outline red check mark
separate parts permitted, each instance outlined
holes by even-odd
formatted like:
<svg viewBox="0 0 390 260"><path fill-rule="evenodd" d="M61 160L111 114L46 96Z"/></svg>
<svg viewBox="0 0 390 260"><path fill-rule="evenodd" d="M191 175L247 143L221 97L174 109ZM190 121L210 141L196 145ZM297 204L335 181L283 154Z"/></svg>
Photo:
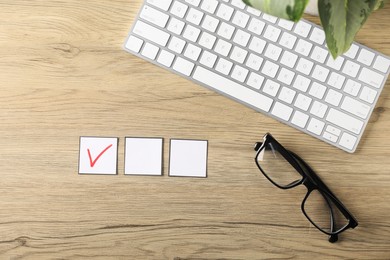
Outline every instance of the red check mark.
<svg viewBox="0 0 390 260"><path fill-rule="evenodd" d="M112 147L112 144L111 144L105 148L93 161L91 154L90 149L87 149L90 162L90 166L93 167L94 167L94 166L97 161L108 149Z"/></svg>

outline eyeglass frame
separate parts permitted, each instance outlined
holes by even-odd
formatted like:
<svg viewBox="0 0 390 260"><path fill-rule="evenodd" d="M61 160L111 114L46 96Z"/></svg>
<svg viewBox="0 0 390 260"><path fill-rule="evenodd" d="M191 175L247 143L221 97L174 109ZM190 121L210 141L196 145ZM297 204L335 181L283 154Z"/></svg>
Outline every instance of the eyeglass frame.
<svg viewBox="0 0 390 260"><path fill-rule="evenodd" d="M263 142L256 142L254 149L256 152L255 161L258 168L270 182L279 188L284 189L290 189L302 184L308 189L308 191L301 204L301 210L306 217L317 229L329 236L328 242L335 243L338 239L338 234L350 228L354 229L358 224L356 219L326 185L305 161L295 153L286 149L269 133L266 133L263 138ZM275 150L279 152L287 162L291 164L302 177L301 179L293 182L285 186L282 186L273 181L265 172L259 164L258 157L261 151L271 142L274 146ZM315 223L311 219L304 210L304 205L309 196L316 189L324 198L330 210L331 226L332 230L335 226L334 215L332 207L330 203L332 202L348 221L348 224L334 232L328 232L322 229Z"/></svg>

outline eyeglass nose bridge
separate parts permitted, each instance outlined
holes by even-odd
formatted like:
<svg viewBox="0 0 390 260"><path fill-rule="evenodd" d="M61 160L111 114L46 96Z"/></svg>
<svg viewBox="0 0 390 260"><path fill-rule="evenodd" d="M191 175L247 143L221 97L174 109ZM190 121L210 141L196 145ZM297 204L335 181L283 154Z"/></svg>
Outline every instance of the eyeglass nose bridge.
<svg viewBox="0 0 390 260"><path fill-rule="evenodd" d="M254 150L257 151L258 151L260 147L261 147L263 143L261 142L256 142L254 146Z"/></svg>

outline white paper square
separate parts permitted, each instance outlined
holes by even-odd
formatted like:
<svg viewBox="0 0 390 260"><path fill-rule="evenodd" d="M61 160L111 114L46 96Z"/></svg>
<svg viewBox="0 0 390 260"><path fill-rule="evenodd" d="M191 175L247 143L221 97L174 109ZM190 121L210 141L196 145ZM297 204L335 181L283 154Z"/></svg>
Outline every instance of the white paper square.
<svg viewBox="0 0 390 260"><path fill-rule="evenodd" d="M169 176L192 177L207 177L207 158L208 142L201 140L187 140L171 139L170 144L170 155L169 172Z"/></svg>
<svg viewBox="0 0 390 260"><path fill-rule="evenodd" d="M125 137L125 175L162 175L162 165L163 143L163 138L141 138Z"/></svg>
<svg viewBox="0 0 390 260"><path fill-rule="evenodd" d="M104 137L80 137L79 158L79 174L110 174L114 175L117 174L117 164L118 138Z"/></svg>

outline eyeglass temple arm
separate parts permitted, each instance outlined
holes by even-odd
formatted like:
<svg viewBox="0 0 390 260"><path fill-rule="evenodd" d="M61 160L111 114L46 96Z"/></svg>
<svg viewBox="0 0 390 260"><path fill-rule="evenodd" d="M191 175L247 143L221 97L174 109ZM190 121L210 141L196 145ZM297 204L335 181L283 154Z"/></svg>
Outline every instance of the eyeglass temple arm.
<svg viewBox="0 0 390 260"><path fill-rule="evenodd" d="M263 143L261 142L256 142L254 146L254 150L257 151L259 150Z"/></svg>
<svg viewBox="0 0 390 260"><path fill-rule="evenodd" d="M328 203L328 207L330 210L330 214L331 228L331 232L334 232L335 228L336 230L336 225L335 221L333 207L332 209L331 203L328 197L326 196L323 197L325 198L327 205ZM338 234L332 234L334 235L329 235L328 241L331 243L334 243L338 241Z"/></svg>

